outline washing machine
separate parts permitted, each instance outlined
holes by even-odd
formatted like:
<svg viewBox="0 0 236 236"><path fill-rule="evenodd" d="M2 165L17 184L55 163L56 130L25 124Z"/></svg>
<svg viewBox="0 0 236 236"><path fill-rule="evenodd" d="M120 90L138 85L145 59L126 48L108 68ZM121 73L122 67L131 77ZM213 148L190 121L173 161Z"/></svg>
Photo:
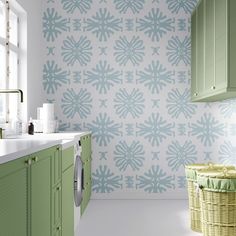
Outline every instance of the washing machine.
<svg viewBox="0 0 236 236"><path fill-rule="evenodd" d="M81 151L82 151L79 140L77 140L74 146L74 190L74 236L81 236L79 235L79 231L80 213L80 207L83 197L83 189L84 179L83 166L81 158Z"/></svg>

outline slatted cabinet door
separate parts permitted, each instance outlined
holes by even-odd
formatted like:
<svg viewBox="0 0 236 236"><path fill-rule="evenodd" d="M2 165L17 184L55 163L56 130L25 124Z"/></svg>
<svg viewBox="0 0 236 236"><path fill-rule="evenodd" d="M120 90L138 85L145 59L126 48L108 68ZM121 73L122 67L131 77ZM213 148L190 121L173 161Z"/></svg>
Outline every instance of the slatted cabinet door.
<svg viewBox="0 0 236 236"><path fill-rule="evenodd" d="M27 205L27 166L28 156L15 161L13 161L0 165L0 236L24 236L28 235L28 228Z"/></svg>

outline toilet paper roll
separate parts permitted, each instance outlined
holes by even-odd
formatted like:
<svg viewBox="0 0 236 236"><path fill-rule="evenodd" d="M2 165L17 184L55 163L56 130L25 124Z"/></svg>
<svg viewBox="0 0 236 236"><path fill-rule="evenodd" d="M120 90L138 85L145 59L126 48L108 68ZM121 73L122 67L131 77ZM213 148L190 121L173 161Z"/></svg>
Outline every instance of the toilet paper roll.
<svg viewBox="0 0 236 236"><path fill-rule="evenodd" d="M43 106L43 120L46 121L50 121L55 119L54 114L54 104L48 103L44 103Z"/></svg>
<svg viewBox="0 0 236 236"><path fill-rule="evenodd" d="M37 120L43 120L43 107L38 107L37 110Z"/></svg>
<svg viewBox="0 0 236 236"><path fill-rule="evenodd" d="M43 124L43 133L45 134L54 133L55 131L56 125L56 121L54 120L50 120L52 121L44 121Z"/></svg>

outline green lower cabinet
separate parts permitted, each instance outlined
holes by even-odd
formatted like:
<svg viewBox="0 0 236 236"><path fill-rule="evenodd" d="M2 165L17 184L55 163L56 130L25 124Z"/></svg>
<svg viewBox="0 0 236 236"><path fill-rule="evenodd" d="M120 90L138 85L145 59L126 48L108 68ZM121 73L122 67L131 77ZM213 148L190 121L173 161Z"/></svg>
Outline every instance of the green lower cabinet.
<svg viewBox="0 0 236 236"><path fill-rule="evenodd" d="M73 236L74 234L74 193L73 188L74 188L73 184L74 180L74 167L72 164L72 166L65 170L62 174L62 236Z"/></svg>
<svg viewBox="0 0 236 236"><path fill-rule="evenodd" d="M83 164L84 176L84 180L83 199L81 205L81 215L83 214L90 200L91 194L92 179L91 176L91 162L92 158L91 140L91 134L89 134L89 135L82 136L80 140L81 142L82 152L81 157Z"/></svg>
<svg viewBox="0 0 236 236"><path fill-rule="evenodd" d="M30 222L31 226L30 235L35 236L50 236L51 234L51 180L50 182L51 176L51 164L52 152L48 151L43 151L36 154L33 158L37 159L31 165L29 169L30 175L29 174L30 190L30 200L31 198L30 205Z"/></svg>
<svg viewBox="0 0 236 236"><path fill-rule="evenodd" d="M27 210L28 198L27 175L28 171L24 161L28 158L20 158L22 159L10 162L0 165L0 236L24 236L28 235L28 217Z"/></svg>
<svg viewBox="0 0 236 236"><path fill-rule="evenodd" d="M54 235L61 236L61 197L62 193L61 184L61 171L58 170L61 168L61 153L58 147L52 147L25 157L0 165L0 236L49 236Z"/></svg>

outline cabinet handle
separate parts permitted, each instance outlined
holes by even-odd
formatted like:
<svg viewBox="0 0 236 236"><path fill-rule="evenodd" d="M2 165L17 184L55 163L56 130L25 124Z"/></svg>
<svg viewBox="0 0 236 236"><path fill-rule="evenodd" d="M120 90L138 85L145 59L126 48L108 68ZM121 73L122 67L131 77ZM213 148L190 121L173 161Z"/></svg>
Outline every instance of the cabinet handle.
<svg viewBox="0 0 236 236"><path fill-rule="evenodd" d="M58 185L57 190L60 191L61 189L60 185L59 187Z"/></svg>
<svg viewBox="0 0 236 236"><path fill-rule="evenodd" d="M25 164L27 165L31 165L31 160L29 159L27 160L25 160Z"/></svg>
<svg viewBox="0 0 236 236"><path fill-rule="evenodd" d="M34 162L37 162L38 161L38 157L36 156L32 158L33 163Z"/></svg>
<svg viewBox="0 0 236 236"><path fill-rule="evenodd" d="M59 225L57 228L58 231L62 229L61 228Z"/></svg>
<svg viewBox="0 0 236 236"><path fill-rule="evenodd" d="M194 93L194 96L198 96L198 93Z"/></svg>
<svg viewBox="0 0 236 236"><path fill-rule="evenodd" d="M212 86L211 89L214 90L217 88L214 86Z"/></svg>
<svg viewBox="0 0 236 236"><path fill-rule="evenodd" d="M60 147L55 148L59 151L60 151Z"/></svg>

